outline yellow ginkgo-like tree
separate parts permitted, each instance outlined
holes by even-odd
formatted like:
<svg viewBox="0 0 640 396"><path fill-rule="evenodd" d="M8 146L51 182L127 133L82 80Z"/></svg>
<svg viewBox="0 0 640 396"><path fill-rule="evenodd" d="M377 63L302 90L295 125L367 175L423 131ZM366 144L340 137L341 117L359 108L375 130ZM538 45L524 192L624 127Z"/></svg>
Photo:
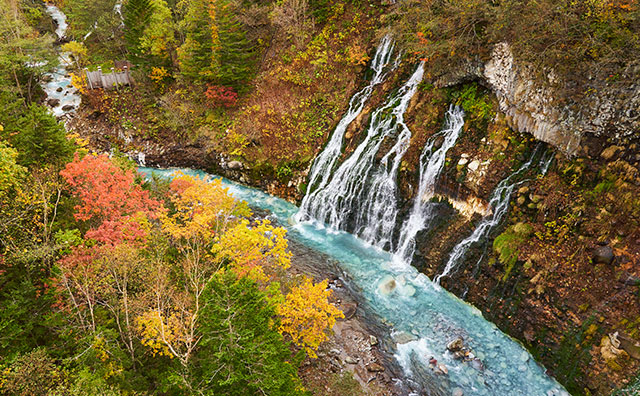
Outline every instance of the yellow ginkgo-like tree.
<svg viewBox="0 0 640 396"><path fill-rule="evenodd" d="M281 318L279 331L290 335L294 343L304 348L309 356L316 358L316 352L320 344L328 338L327 331L332 328L338 318L344 318L344 314L336 307L329 302L332 291L327 288L327 281L325 280L314 285L310 278L306 278L299 286L295 287L286 295L284 300L278 307L277 311Z"/></svg>
<svg viewBox="0 0 640 396"><path fill-rule="evenodd" d="M248 276L257 281L268 281L267 272L277 268L287 269L290 265L292 255L288 248L288 243L285 237L287 231L281 227L275 227L267 220L259 221L255 226L251 227L249 221L245 219L228 230L217 238L213 246L212 251L217 257L229 260L229 267L235 271L239 276Z"/></svg>

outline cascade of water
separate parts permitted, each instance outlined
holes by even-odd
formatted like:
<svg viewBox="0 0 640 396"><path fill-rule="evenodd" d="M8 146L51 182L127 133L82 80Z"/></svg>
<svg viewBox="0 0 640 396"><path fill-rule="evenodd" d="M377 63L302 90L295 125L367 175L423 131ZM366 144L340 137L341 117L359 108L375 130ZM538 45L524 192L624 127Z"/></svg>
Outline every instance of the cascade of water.
<svg viewBox="0 0 640 396"><path fill-rule="evenodd" d="M463 240L454 247L449 256L446 266L442 273L435 278L435 283L439 284L442 278L451 274L458 266L471 246L481 240L486 239L489 234L502 220L508 209L511 196L515 187L523 183L523 181L516 181L517 178L530 168L539 149L540 145L538 145L529 160L525 163L517 170L499 183L491 195L489 204L492 210L492 214L482 219L471 235Z"/></svg>
<svg viewBox="0 0 640 396"><path fill-rule="evenodd" d="M52 18L56 21L57 27L55 32L59 39L64 38L67 30L68 26L66 15L55 6L51 5L46 5L47 12L49 13Z"/></svg>
<svg viewBox="0 0 640 396"><path fill-rule="evenodd" d="M421 63L407 82L381 107L372 114L366 137L349 158L340 165L324 188L318 189L310 194L303 213L298 219L303 220L314 218L340 230L346 230L349 222L355 218L356 224L355 233L370 243L382 246L389 241L395 222L397 207L395 200L396 185L395 180L399 163L408 146L411 133L404 122L404 114L422 78L425 66ZM399 127L400 133L393 148L386 154L376 169L375 159L385 139L394 136ZM375 177L369 177L373 171Z"/></svg>
<svg viewBox="0 0 640 396"><path fill-rule="evenodd" d="M403 224L397 247L394 253L403 263L410 264L415 250L415 238L418 232L426 228L432 217L433 205L428 201L435 195L435 185L438 177L443 168L448 150L452 148L457 140L464 124L464 113L462 108L451 106L447 114L444 129L429 139L420 157L420 175L418 191L408 218ZM442 145L434 151L435 141L441 137L445 137Z"/></svg>
<svg viewBox="0 0 640 396"><path fill-rule="evenodd" d="M350 100L348 110L336 127L331 138L324 149L316 158L311 168L308 180L308 191L319 190L325 187L340 156L345 133L349 125L359 116L376 85L384 81L389 72L398 66L399 56L389 68L395 44L388 34L381 41L372 60L370 67L374 74L368 85L354 95ZM298 221L307 220L306 212L314 196L314 191L304 196L299 212L296 216Z"/></svg>
<svg viewBox="0 0 640 396"><path fill-rule="evenodd" d="M545 176L547 173L555 156L555 154L553 150L549 148L545 152L540 160L539 165L541 175Z"/></svg>
<svg viewBox="0 0 640 396"><path fill-rule="evenodd" d="M397 126L389 125L389 128L383 129L383 135L399 127L401 131L393 147L383 156L378 167L370 179L368 188L359 190L361 204L357 214L354 233L364 240L379 247L392 246L393 230L396 224L397 211L396 194L397 185L396 180L398 171L402 158L410 146L411 132L404 122L404 113L409 102L415 91L413 87L413 92L409 91L400 102L400 108L395 108L393 114L397 114L396 119ZM376 149L374 156L380 150ZM378 140L381 144L383 139Z"/></svg>

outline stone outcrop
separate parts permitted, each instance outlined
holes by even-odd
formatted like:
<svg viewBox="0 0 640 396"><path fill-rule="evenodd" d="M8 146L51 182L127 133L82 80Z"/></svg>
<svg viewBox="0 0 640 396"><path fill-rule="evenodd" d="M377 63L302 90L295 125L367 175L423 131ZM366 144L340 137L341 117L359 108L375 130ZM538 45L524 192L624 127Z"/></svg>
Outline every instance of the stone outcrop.
<svg viewBox="0 0 640 396"><path fill-rule="evenodd" d="M590 88L577 100L565 99L562 104L560 100L563 96L552 87L559 82L553 71L546 73L547 84L540 84L533 67L517 62L508 43L498 43L493 49L490 59L485 63L470 63L456 71L442 77L436 81L436 85L441 87L454 85L465 81L478 80L495 94L499 102L500 109L510 126L521 132L528 132L538 139L553 145L568 155L581 154L581 141L588 136L612 138L621 141L635 134L640 128L640 84L618 84L604 80L600 81L588 76ZM640 65L630 65L622 77L632 77L640 72Z"/></svg>

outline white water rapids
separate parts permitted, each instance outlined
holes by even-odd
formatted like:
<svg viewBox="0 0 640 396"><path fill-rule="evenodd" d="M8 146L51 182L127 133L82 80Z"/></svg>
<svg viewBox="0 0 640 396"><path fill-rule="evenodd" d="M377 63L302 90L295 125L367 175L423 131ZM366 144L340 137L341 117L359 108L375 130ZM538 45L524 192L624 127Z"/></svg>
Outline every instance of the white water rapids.
<svg viewBox="0 0 640 396"><path fill-rule="evenodd" d="M76 89L72 86L71 77L67 69L72 63L69 53L60 52L59 57L59 66L51 72L46 74L48 80L41 84L43 89L47 95L47 103L51 100L58 101L55 105L49 106L53 114L58 118L62 118L74 112L79 106L81 102L81 98ZM65 37L68 26L65 14L55 6L51 5L46 6L47 11L57 23L56 34L60 40Z"/></svg>

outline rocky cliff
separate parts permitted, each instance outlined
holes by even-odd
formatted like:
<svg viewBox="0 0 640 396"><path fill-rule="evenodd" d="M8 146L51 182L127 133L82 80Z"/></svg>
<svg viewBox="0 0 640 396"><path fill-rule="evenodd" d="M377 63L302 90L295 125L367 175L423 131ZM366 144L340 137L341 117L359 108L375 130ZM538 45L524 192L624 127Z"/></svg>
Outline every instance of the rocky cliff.
<svg viewBox="0 0 640 396"><path fill-rule="evenodd" d="M525 63L516 61L508 43L500 43L495 45L487 62L471 62L452 73L447 73L436 81L436 85L441 87L452 86L465 81L476 80L491 90L498 99L500 112L504 114L509 125L518 131L532 134L535 138L551 144L567 155L584 155L589 153L588 141L594 139L611 139L614 143L625 144L639 140L640 120L640 85L632 81L640 72L640 65L635 64L629 65L621 76L612 75L604 81L597 80L592 76L583 76L589 82L586 91L568 95L568 87L564 86L552 70L542 72Z"/></svg>

